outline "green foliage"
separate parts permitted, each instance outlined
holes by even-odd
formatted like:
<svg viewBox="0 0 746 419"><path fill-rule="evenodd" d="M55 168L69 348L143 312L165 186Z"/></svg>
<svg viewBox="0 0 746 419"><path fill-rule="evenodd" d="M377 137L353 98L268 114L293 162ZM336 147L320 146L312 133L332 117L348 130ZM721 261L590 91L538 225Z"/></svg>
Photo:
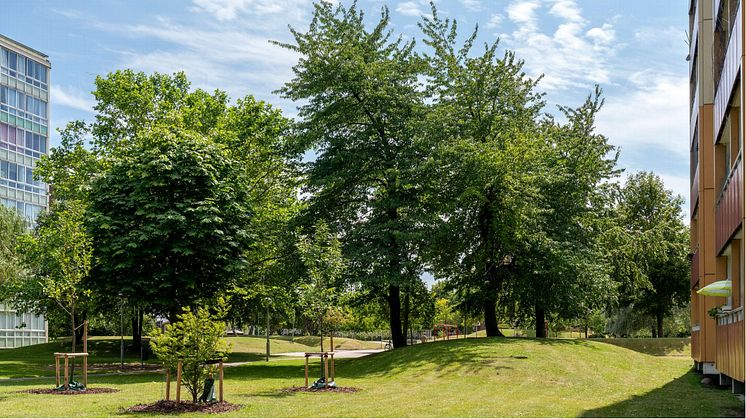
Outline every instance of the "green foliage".
<svg viewBox="0 0 746 419"><path fill-rule="evenodd" d="M247 263L243 255L254 241L254 235L247 229L252 216L251 206L247 199L247 180L235 161L230 158L225 148L191 133L178 131L155 130L142 133L138 140L125 146L126 153L112 163L106 173L94 181L87 214L89 231L96 244L97 276L109 278L105 285L108 292L121 292L129 299L143 302L173 315L176 309L202 299L207 299L224 290L240 273Z"/></svg>
<svg viewBox="0 0 746 419"><path fill-rule="evenodd" d="M51 212L40 219L37 226L32 232L21 237L18 246L26 274L18 277L10 282L11 301L15 307L22 308L26 307L38 312L44 310L43 306L51 301L55 303L70 316L72 331L77 328L76 310L80 308L91 292L83 284L89 273L93 251L90 238L86 233L84 223L84 207L79 201L53 202ZM72 351L76 350L76 342L73 332Z"/></svg>
<svg viewBox="0 0 746 419"><path fill-rule="evenodd" d="M222 336L225 332L226 324L221 320L225 317L228 308L220 300L218 306L214 307L213 311L200 306L194 314L189 307L183 307L183 313L178 315L177 323L167 325L165 333L161 333L160 329L154 329L150 343L153 352L170 372L173 378L177 370L178 363L182 361L182 382L193 397L193 402L197 401L198 396L204 387L204 379L206 374L214 374L216 366L206 362L216 360L226 360L231 347Z"/></svg>
<svg viewBox="0 0 746 419"><path fill-rule="evenodd" d="M4 205L0 205L0 293L4 283L12 278L17 278L22 272L21 256L16 247L19 241L18 239L25 231L25 223L22 217L14 210L9 208Z"/></svg>
<svg viewBox="0 0 746 419"><path fill-rule="evenodd" d="M296 77L279 90L282 97L307 103L300 107L296 135L302 146L316 148L319 153L315 161L308 163L306 191L314 195L302 221L306 227L321 219L327 220L332 231L342 233L343 253L348 262L347 279L364 287L375 297L384 299L389 304L390 320L395 346L405 346L402 330L400 288L418 279L424 265L416 250L421 218L430 215L423 211L419 197L417 168L422 164L425 150L416 140L424 114L424 95L418 81L419 63L412 52L415 44L391 39L389 14L386 8L375 26L369 28L354 4L347 9L322 2L316 6L308 32L303 33L291 28L295 44L275 43L304 56L293 69Z"/></svg>

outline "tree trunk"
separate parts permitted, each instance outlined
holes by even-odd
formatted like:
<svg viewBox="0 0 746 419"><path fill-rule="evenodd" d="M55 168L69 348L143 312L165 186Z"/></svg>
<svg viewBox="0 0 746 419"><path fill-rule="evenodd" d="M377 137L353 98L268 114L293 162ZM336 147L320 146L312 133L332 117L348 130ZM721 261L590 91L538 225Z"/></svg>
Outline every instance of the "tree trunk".
<svg viewBox="0 0 746 419"><path fill-rule="evenodd" d="M504 336L500 331L498 325L496 314L496 301L488 298L485 302L484 308L485 320L485 327L486 333L488 337L493 336L503 337Z"/></svg>
<svg viewBox="0 0 746 419"><path fill-rule="evenodd" d="M77 316L75 319L73 328L76 325L80 325L84 323L82 322L85 322L87 318L87 311L84 310L81 314L76 314L73 316ZM78 342L82 342L83 336L83 328L80 328L74 332L76 344Z"/></svg>
<svg viewBox="0 0 746 419"><path fill-rule="evenodd" d="M409 293L406 293L404 299L404 310L403 323L402 327L405 338L406 343L409 344L407 337L407 332L409 329L410 321L409 323L410 305L410 297Z"/></svg>
<svg viewBox="0 0 746 419"><path fill-rule="evenodd" d="M536 338L546 338L545 327L545 314L544 309L540 307L538 302L536 302L535 305L536 329Z"/></svg>
<svg viewBox="0 0 746 419"><path fill-rule="evenodd" d="M664 317L662 313L658 313L656 317L657 323L657 336L658 338L662 338L664 333L663 330L663 319Z"/></svg>
<svg viewBox="0 0 746 419"><path fill-rule="evenodd" d="M144 311L142 310L135 309L133 314L134 314L131 321L132 325L132 337L133 335L132 347L134 351L139 352L142 345L142 334Z"/></svg>
<svg viewBox="0 0 746 419"><path fill-rule="evenodd" d="M401 309L400 287L392 285L389 285L389 293L388 300L390 311L390 328L391 330L393 347L396 348L407 346L402 332Z"/></svg>

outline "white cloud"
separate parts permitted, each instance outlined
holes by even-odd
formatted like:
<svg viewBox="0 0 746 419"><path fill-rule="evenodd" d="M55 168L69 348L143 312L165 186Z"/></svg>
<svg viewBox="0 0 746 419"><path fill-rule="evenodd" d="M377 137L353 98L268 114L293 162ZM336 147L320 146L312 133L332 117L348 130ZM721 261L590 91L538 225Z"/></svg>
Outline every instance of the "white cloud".
<svg viewBox="0 0 746 419"><path fill-rule="evenodd" d="M89 93L83 92L77 88L71 87L64 88L58 85L52 85L50 89L50 95L53 105L60 105L88 112L93 112L93 108L96 104L93 95Z"/></svg>
<svg viewBox="0 0 746 419"><path fill-rule="evenodd" d="M467 11L481 11L482 9L482 5L480 0L459 0L459 1L464 7Z"/></svg>
<svg viewBox="0 0 746 419"><path fill-rule="evenodd" d="M517 29L508 37L503 37L507 42L507 47L515 51L520 59L524 59L527 72L533 77L545 74L540 87L547 91L558 91L573 88L587 88L597 83L605 84L610 83L612 66L610 60L620 46L611 44L614 39L614 29L610 22L600 28L585 30L589 23L583 18L582 11L574 0L554 0L542 2L535 0L526 1L516 0L506 8L508 18L517 25ZM544 7L548 7L548 13L559 19L560 23L552 34L547 34L539 28L540 22L538 11Z"/></svg>
<svg viewBox="0 0 746 419"><path fill-rule="evenodd" d="M586 34L589 37L593 39L596 44L601 45L607 45L612 43L616 39L616 35L612 25L606 22L602 27L598 28L598 27L590 29Z"/></svg>
<svg viewBox="0 0 746 419"><path fill-rule="evenodd" d="M504 18L504 16L500 14L492 14L490 18L490 19L486 25L486 28L490 29L499 28Z"/></svg>
<svg viewBox="0 0 746 419"><path fill-rule="evenodd" d="M190 10L205 12L211 15L219 21L230 21L235 19L241 14L247 14L260 16L270 14L297 14L300 8L306 6L309 2L305 0L191 0L195 6Z"/></svg>
<svg viewBox="0 0 746 419"><path fill-rule="evenodd" d="M608 97L605 105L598 116L597 123L598 131L608 137L612 143L625 149L640 150L655 150L669 153L668 158L680 158L688 156L688 143L689 133L688 116L689 94L686 76L678 76L667 73L660 73L653 70L633 73L628 79L630 84L628 91L616 96Z"/></svg>
<svg viewBox="0 0 746 419"><path fill-rule="evenodd" d="M405 15L419 17L425 14L420 8L421 4L419 2L411 1L403 2L397 5L396 11Z"/></svg>

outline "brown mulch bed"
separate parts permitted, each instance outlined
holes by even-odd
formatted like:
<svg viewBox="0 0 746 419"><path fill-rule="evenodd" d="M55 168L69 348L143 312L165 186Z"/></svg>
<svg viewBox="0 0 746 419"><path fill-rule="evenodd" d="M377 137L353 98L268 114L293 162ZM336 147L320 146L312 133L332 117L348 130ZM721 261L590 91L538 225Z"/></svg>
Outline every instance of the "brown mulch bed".
<svg viewBox="0 0 746 419"><path fill-rule="evenodd" d="M139 404L123 410L128 412L145 413L188 413L195 412L207 414L222 413L240 409L244 406L237 405L226 402L196 404L189 401L183 401L178 405L172 400L159 400L159 401L147 404Z"/></svg>
<svg viewBox="0 0 746 419"><path fill-rule="evenodd" d="M70 395L80 395L89 394L108 393L118 392L121 390L109 388L89 388L85 391L55 391L54 389L44 388L39 389L33 389L21 391L11 392L14 393L20 393L43 394Z"/></svg>
<svg viewBox="0 0 746 419"><path fill-rule="evenodd" d="M345 393L356 393L362 390L358 388L345 387L341 387L324 389L310 389L306 387L289 387L287 388L283 388L276 391L281 392L322 392Z"/></svg>

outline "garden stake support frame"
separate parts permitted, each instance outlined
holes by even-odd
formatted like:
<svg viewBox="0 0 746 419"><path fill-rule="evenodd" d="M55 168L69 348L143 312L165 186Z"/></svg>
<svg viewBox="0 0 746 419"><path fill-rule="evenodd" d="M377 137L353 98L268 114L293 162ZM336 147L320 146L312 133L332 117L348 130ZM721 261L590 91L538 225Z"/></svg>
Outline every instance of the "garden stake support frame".
<svg viewBox="0 0 746 419"><path fill-rule="evenodd" d="M325 380L325 389L328 389L329 382L334 380L335 375L334 372L334 352L305 352L305 386L308 387L309 375L309 358L313 356L319 356L324 364ZM329 378L329 358L331 361L331 381Z"/></svg>
<svg viewBox="0 0 746 419"><path fill-rule="evenodd" d="M224 377L223 360L212 360L207 362L207 364L211 364L218 363L219 392L218 400L221 404L224 400ZM180 360L177 365L176 392L176 400L175 398L176 405L179 405L181 401L181 386L182 364ZM166 371L166 401L170 401L171 374L169 370Z"/></svg>
<svg viewBox="0 0 746 419"><path fill-rule="evenodd" d="M89 355L87 348L87 329L88 321L85 321L82 325L78 326L75 330L83 326L83 353L64 353L54 352L55 361L56 381L56 387L60 387L60 359L64 358L64 382L65 390L68 391L69 379L69 359L72 358L83 357L83 384L87 389L87 359Z"/></svg>

